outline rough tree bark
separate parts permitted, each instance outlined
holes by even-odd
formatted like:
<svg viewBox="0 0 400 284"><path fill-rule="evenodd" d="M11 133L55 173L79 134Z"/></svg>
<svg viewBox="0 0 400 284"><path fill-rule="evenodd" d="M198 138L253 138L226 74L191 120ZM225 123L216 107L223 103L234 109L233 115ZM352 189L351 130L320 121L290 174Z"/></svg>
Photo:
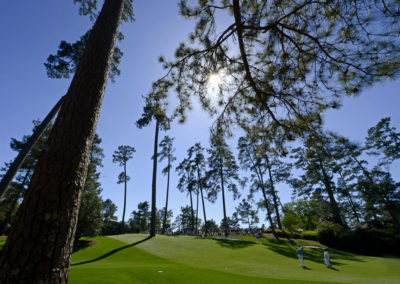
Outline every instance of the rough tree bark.
<svg viewBox="0 0 400 284"><path fill-rule="evenodd" d="M13 227L7 240L0 257L0 283L67 283L68 279L70 263L81 197L86 178L89 156L103 99L116 38L123 8L124 0L106 0L93 28L80 62L52 130L45 148L36 166L25 198L16 216Z"/></svg>

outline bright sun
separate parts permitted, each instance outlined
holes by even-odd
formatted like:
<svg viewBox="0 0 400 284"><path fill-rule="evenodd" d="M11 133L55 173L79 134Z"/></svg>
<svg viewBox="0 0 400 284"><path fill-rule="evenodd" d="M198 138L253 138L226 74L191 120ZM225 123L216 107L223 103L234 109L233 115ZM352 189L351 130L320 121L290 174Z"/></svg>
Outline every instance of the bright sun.
<svg viewBox="0 0 400 284"><path fill-rule="evenodd" d="M221 75L217 73L213 73L209 76L208 83L209 87L213 88L217 88L222 84L223 80Z"/></svg>

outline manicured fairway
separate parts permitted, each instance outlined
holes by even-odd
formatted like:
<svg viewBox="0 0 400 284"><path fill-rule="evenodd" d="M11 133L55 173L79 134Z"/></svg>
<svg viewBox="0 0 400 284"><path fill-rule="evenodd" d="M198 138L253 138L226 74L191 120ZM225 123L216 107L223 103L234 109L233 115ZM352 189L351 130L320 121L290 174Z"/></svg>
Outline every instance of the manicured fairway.
<svg viewBox="0 0 400 284"><path fill-rule="evenodd" d="M174 262L151 254L135 246L127 245L120 241L104 237L95 238L99 243L98 245L80 250L73 255L73 264L71 268L70 279L69 283L189 283L199 284L226 283L245 284L256 283L277 283L281 284L300 283L311 283L307 281L282 280L254 277L234 274L227 272L204 268L197 268L192 266ZM157 236L155 242L159 241ZM314 282L317 283L325 283L323 282Z"/></svg>
<svg viewBox="0 0 400 284"><path fill-rule="evenodd" d="M305 262L308 269L302 269L298 264L294 249L283 243L277 243L272 239L262 239L259 243L255 243L255 238L249 237L243 241L201 239L185 236L172 237L160 236L146 240L146 235L134 235L130 234L110 237L96 237L99 243L92 247L86 248L74 253L70 277L70 283L226 283L239 283L243 284L262 283L400 283L400 258L380 258L360 256L341 252L331 253L334 269L328 269L323 264L322 250L305 249Z"/></svg>

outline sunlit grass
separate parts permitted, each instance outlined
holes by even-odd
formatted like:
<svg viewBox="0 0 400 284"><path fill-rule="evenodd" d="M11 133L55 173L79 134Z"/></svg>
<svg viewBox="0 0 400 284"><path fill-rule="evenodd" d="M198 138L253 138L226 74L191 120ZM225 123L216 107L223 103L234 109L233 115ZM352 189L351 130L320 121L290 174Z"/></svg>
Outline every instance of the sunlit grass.
<svg viewBox="0 0 400 284"><path fill-rule="evenodd" d="M243 284L262 283L400 283L400 258L367 257L330 249L333 269L329 269L324 266L322 250L308 248L304 248L304 258L307 269L300 268L296 255L296 247L287 244L284 240L278 241L272 238L261 238L257 243L253 236L235 237L242 240L232 240L220 238L213 238L204 239L186 236L159 236L149 239L145 234L127 234L110 237L96 237L97 245L78 250L73 255L70 276L70 283L237 283ZM0 248L5 242L5 238L0 238ZM309 245L303 241L301 245Z"/></svg>
<svg viewBox="0 0 400 284"><path fill-rule="evenodd" d="M253 236L247 236L241 241L218 239L203 239L185 236L168 237L164 236L158 236L145 242L138 244L137 248L164 259L192 267L214 270L230 274L271 279L279 279L328 282L361 283L400 283L400 271L394 268L396 266L400 267L400 258L387 258L367 257L339 251L331 250L331 259L335 269L328 269L323 262L323 251L318 249L304 248L304 258L307 269L302 269L299 265L296 253L296 247L287 244L283 240L279 242L271 238L261 238L258 243ZM126 243L134 243L145 236L129 234L114 237Z"/></svg>

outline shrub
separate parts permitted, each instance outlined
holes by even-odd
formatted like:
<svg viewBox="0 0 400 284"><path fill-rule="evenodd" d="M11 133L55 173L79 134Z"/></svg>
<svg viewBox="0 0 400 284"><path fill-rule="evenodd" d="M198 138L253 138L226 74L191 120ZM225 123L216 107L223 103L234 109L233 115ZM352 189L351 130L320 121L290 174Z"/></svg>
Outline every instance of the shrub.
<svg viewBox="0 0 400 284"><path fill-rule="evenodd" d="M327 221L323 221L318 225L317 229L318 241L326 245L334 247L342 232L343 232L343 228L341 225L337 224Z"/></svg>
<svg viewBox="0 0 400 284"><path fill-rule="evenodd" d="M376 256L384 254L400 255L400 231L393 229L376 229L360 228L353 230L345 231L338 225L327 222L318 227L318 241L325 245L338 249L354 253L368 255L372 255Z"/></svg>
<svg viewBox="0 0 400 284"><path fill-rule="evenodd" d="M304 239L311 240L318 240L318 231L314 230L316 231L304 231L300 233L300 237Z"/></svg>
<svg viewBox="0 0 400 284"><path fill-rule="evenodd" d="M300 234L297 232L293 232L291 235L291 232L283 230L277 229L275 229L275 232L278 237L287 238L300 238ZM272 234L272 229L267 229L263 232Z"/></svg>

